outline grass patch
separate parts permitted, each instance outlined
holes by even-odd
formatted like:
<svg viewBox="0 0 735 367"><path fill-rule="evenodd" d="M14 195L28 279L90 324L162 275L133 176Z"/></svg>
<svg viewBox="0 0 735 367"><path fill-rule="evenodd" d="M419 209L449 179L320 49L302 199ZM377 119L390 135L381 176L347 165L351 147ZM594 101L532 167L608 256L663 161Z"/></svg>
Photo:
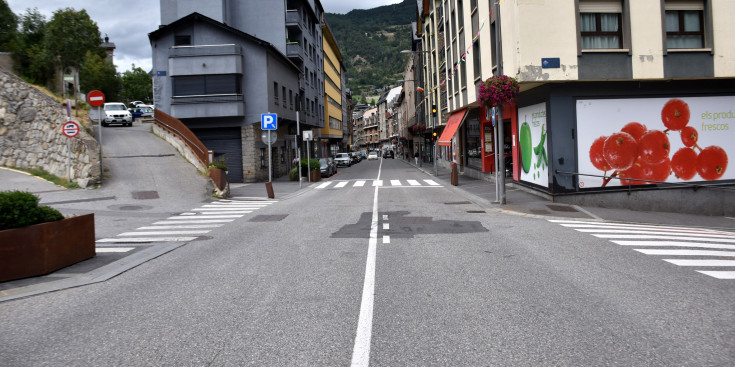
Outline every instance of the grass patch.
<svg viewBox="0 0 735 367"><path fill-rule="evenodd" d="M67 180L66 178L62 178L52 174L39 169L25 169L21 168L13 167L13 169L29 173L31 175L38 177L62 187L70 189L80 188L77 182Z"/></svg>

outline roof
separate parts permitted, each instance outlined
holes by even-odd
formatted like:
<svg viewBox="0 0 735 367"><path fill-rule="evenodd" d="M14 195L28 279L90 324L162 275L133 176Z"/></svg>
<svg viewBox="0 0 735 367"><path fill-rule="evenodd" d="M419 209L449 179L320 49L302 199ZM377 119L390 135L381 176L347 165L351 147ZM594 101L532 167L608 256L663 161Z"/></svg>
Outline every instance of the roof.
<svg viewBox="0 0 735 367"><path fill-rule="evenodd" d="M181 26L196 22L208 24L220 29L225 32L231 33L257 44L264 48L269 50L282 59L287 64L291 66L299 73L301 73L301 69L297 66L286 56L272 44L240 30L236 28L232 27L196 12L194 12L167 25L158 27L160 28L148 34L149 38L151 42L162 37L169 32Z"/></svg>

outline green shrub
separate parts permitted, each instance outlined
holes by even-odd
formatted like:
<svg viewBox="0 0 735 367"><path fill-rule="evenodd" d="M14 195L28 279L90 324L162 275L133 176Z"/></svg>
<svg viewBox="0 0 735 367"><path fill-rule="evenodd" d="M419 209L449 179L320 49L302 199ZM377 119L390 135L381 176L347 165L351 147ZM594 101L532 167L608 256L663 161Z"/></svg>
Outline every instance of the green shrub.
<svg viewBox="0 0 735 367"><path fill-rule="evenodd" d="M42 206L38 207L39 198L35 195L27 192L17 191L4 191L0 193L0 230L25 227L36 224L63 219L63 215L53 208Z"/></svg>
<svg viewBox="0 0 735 367"><path fill-rule="evenodd" d="M225 157L221 155L221 157L208 164L208 168L213 168L223 170L227 172L228 168Z"/></svg>
<svg viewBox="0 0 735 367"><path fill-rule="evenodd" d="M320 170L321 166L319 159L313 158L308 160L309 161L309 165L310 171ZM302 157L301 161L301 165L304 167L307 165L307 159Z"/></svg>
<svg viewBox="0 0 735 367"><path fill-rule="evenodd" d="M289 171L289 179L292 181L294 181L298 180L298 174L299 176L298 167L294 167L290 170Z"/></svg>

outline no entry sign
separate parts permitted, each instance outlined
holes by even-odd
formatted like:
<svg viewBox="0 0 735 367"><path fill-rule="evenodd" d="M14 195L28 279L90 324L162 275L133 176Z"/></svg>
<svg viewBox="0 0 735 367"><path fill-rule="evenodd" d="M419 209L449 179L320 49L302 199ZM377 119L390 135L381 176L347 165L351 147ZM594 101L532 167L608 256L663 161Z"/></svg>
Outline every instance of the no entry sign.
<svg viewBox="0 0 735 367"><path fill-rule="evenodd" d="M105 101L105 97L103 93L101 91L97 90L92 90L94 91L89 92L87 96L87 100L90 105L94 107L99 107L103 105Z"/></svg>
<svg viewBox="0 0 735 367"><path fill-rule="evenodd" d="M68 121L63 124L63 134L69 138L72 138L78 135L79 131L79 126L77 123L72 121Z"/></svg>

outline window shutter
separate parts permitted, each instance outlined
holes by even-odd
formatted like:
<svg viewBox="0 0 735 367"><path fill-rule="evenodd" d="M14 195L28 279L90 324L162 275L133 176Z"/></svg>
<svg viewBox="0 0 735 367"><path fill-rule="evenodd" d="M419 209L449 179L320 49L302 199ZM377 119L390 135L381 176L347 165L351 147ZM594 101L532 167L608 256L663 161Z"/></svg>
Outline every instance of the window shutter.
<svg viewBox="0 0 735 367"><path fill-rule="evenodd" d="M668 10L693 10L704 11L704 6L703 1L699 0L666 0L665 9Z"/></svg>
<svg viewBox="0 0 735 367"><path fill-rule="evenodd" d="M621 0L580 0L579 5L579 9L580 13L622 13L622 5Z"/></svg>

